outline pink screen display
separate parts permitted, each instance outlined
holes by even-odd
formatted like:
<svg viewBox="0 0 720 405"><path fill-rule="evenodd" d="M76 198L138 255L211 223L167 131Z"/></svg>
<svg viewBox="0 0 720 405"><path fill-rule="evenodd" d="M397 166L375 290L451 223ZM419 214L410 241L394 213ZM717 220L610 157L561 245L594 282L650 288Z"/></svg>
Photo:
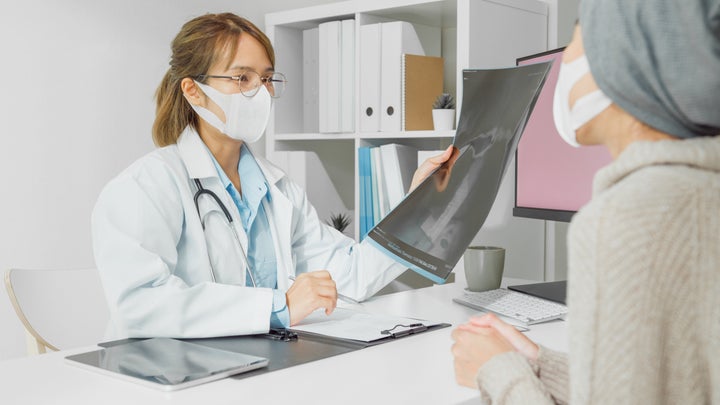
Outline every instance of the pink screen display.
<svg viewBox="0 0 720 405"><path fill-rule="evenodd" d="M555 61L518 145L517 155L516 207L543 209L576 211L590 200L593 178L598 169L608 164L611 160L611 156L604 146L598 146L574 148L563 141L558 134L553 121L553 97L561 61L562 52L557 52L521 61L518 65L523 65L553 60Z"/></svg>

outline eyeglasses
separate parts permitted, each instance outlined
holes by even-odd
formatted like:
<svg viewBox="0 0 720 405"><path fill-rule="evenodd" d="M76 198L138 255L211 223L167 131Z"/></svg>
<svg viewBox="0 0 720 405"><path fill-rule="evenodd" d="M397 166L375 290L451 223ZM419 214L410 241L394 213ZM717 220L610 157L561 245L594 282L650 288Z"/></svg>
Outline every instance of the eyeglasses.
<svg viewBox="0 0 720 405"><path fill-rule="evenodd" d="M194 78L200 81L209 78L227 79L237 82L240 92L247 97L253 97L258 91L261 85L265 85L272 98L279 98L284 92L287 82L286 78L282 73L274 72L270 74L262 76L253 70L244 70L235 76L209 75L199 75Z"/></svg>

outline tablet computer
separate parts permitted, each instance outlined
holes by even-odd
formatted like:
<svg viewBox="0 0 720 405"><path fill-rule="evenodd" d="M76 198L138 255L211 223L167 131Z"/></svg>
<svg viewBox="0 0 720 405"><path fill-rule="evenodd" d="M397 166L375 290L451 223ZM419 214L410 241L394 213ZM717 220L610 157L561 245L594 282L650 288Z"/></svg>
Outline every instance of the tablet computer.
<svg viewBox="0 0 720 405"><path fill-rule="evenodd" d="M65 358L67 363L165 391L172 391L189 387L267 366L269 362L266 358L222 350L169 338L152 338L134 341L89 352L69 356Z"/></svg>

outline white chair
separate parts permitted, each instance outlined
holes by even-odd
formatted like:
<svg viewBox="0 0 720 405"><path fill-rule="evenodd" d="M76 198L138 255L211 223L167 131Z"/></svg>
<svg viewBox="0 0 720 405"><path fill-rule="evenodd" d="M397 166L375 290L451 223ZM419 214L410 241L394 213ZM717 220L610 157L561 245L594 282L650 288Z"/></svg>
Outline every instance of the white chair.
<svg viewBox="0 0 720 405"><path fill-rule="evenodd" d="M24 326L26 334L28 354L46 353L47 348L54 351L71 348L94 345L102 340L109 317L109 312L97 269L50 270L8 269L5 273L5 284L9 297L18 317Z"/></svg>

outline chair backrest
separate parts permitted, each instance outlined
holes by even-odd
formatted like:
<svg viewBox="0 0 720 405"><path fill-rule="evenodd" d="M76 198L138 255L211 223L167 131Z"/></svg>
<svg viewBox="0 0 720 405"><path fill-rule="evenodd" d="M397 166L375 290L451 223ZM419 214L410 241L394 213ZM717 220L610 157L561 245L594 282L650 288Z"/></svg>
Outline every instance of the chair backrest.
<svg viewBox="0 0 720 405"><path fill-rule="evenodd" d="M48 270L10 269L5 272L5 286L13 306L26 331L28 339L28 354L45 353L46 349L57 350L93 345L102 340L109 317L109 312L97 269Z"/></svg>

